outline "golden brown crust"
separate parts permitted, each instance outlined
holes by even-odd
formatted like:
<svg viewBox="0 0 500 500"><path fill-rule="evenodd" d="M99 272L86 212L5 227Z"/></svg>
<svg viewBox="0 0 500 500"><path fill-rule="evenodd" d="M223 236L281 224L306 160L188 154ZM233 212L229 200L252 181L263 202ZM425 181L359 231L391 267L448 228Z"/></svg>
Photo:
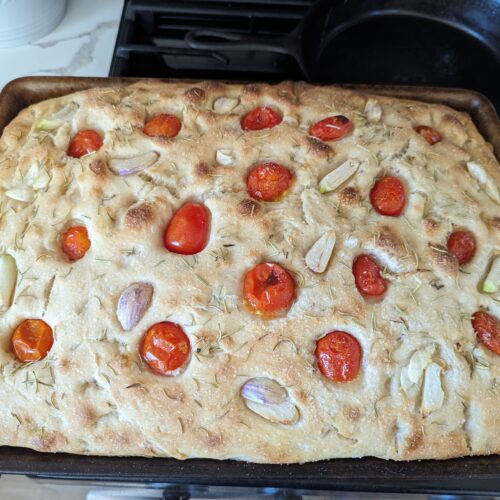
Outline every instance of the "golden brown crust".
<svg viewBox="0 0 500 500"><path fill-rule="evenodd" d="M347 186L339 192L339 199L341 203L348 206L352 206L356 204L359 200L359 195L358 191L355 187L351 186Z"/></svg>
<svg viewBox="0 0 500 500"><path fill-rule="evenodd" d="M1 249L15 257L19 273L14 304L0 316L0 381L2 444L84 454L230 458L260 462L286 463L368 455L399 460L449 457L500 452L500 366L499 357L478 344L468 318L482 306L500 317L500 303L480 291L481 278L500 244L499 206L467 169L467 162L477 162L494 185L499 185L500 171L493 154L467 115L443 106L365 95L341 88L286 82L276 85L209 82L166 84L151 80L120 88L94 89L37 104L21 112L0 138L0 217ZM297 284L297 299L287 314L269 321L251 314L242 303L242 277L250 267L267 259L278 263L292 272ZM138 346L149 325L166 319L179 323L190 338L193 354L185 372L177 377L161 377L149 371L138 356ZM206 249L194 257L174 255L163 249L162 234L173 213L187 200L203 202L211 212L210 240ZM330 382L315 368L315 340L336 329L354 334L363 349L362 368L356 380L343 384ZM301 413L294 425L273 424L246 408L239 391L248 378L265 376L281 383ZM47 359L27 366L15 362L10 347L11 330L24 318L41 317L55 330L55 343ZM245 182L250 167L264 161L275 161L294 171L294 181L289 192L277 203L258 203L247 196ZM407 191L407 205L402 218L382 217L371 208L369 193L375 178L391 174L402 178ZM365 301L356 290L351 270L353 258L366 251L379 260L390 286L381 301ZM135 329L123 331L115 313L122 290L139 281L154 285L152 304ZM60 232L75 220L87 227L92 245L84 259L71 263L60 251ZM353 123L353 133L338 141L325 143L307 135L311 124L334 114L345 114ZM446 247L446 239L454 228L471 229L477 240L477 252L472 262L461 269ZM303 256L325 231L334 229L337 239L329 265L322 275L306 268ZM65 155L71 136L85 128L94 128L105 140L100 151L77 160ZM283 122L273 129L243 133L240 119L256 106L270 106L283 116ZM151 138L142 133L144 121L160 112L179 116L183 126L177 138ZM159 161L139 174L120 177L109 168L112 160L151 152L159 154ZM350 158L360 163L357 172L335 191L323 194L318 189L319 180ZM39 130L38 123L71 102L77 107L74 118L51 131ZM431 364L444 398L428 402L422 389ZM416 124L435 127L444 139L431 147L415 130ZM217 113L213 102L221 97L231 97L234 108ZM373 118L365 109L369 98L380 106L381 118ZM13 200L7 193L22 188L26 201ZM418 353L427 353L421 374L415 367Z"/></svg>

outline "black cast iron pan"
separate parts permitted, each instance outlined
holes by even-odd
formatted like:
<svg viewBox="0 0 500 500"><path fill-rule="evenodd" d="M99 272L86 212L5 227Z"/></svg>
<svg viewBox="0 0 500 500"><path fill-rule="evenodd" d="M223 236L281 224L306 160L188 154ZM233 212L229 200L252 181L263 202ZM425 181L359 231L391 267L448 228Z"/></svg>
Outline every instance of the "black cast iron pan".
<svg viewBox="0 0 500 500"><path fill-rule="evenodd" d="M439 86L469 88L485 93L500 110L500 1L491 0L317 0L294 30L283 37L266 39L260 36L244 36L234 33L206 29L189 31L184 40L189 47L204 50L229 52L236 51L269 51L288 55L294 58L308 80L314 82L356 83Z"/></svg>

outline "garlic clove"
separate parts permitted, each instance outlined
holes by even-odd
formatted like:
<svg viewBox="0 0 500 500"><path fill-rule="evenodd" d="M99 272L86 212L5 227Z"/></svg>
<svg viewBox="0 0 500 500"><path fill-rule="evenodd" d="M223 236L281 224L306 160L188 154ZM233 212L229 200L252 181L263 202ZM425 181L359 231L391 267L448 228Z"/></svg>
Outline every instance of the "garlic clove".
<svg viewBox="0 0 500 500"><path fill-rule="evenodd" d="M373 98L369 98L366 103L364 111L367 117L368 121L372 123L376 123L380 121L382 114L382 109L380 105L377 100Z"/></svg>
<svg viewBox="0 0 500 500"><path fill-rule="evenodd" d="M297 407L290 399L287 390L276 381L265 377L259 377L248 380L242 387L241 394L248 409L271 422L286 425L291 425L297 422L300 417L300 413Z"/></svg>
<svg viewBox="0 0 500 500"><path fill-rule="evenodd" d="M406 395L410 395L412 391L415 387L415 385L410 379L408 375L408 369L409 368L405 367L401 370L400 377L400 385L403 390L406 394Z"/></svg>
<svg viewBox="0 0 500 500"><path fill-rule="evenodd" d="M407 369L408 378L412 383L417 384L419 383L424 371L427 367L432 361L432 356L435 350L435 346L436 345L432 344L428 346L415 352L410 359Z"/></svg>
<svg viewBox="0 0 500 500"><path fill-rule="evenodd" d="M262 417L271 422L286 425L293 425L299 420L300 414L296 406L291 401L287 401L278 405L265 405L251 401L245 401L247 408Z"/></svg>
<svg viewBox="0 0 500 500"><path fill-rule="evenodd" d="M483 167L475 162L471 161L467 163L467 169L470 175L474 177L482 189L484 189L486 193L495 203L500 204L500 193L496 184L494 180L488 175Z"/></svg>
<svg viewBox="0 0 500 500"><path fill-rule="evenodd" d="M444 402L444 392L441 383L441 372L442 368L437 363L431 362L425 371L425 378L423 387L421 411L425 416L441 408Z"/></svg>
<svg viewBox="0 0 500 500"><path fill-rule="evenodd" d="M36 179L33 180L32 187L36 190L42 190L46 188L50 182L51 178L46 170L41 170L39 174Z"/></svg>
<svg viewBox="0 0 500 500"><path fill-rule="evenodd" d="M17 281L17 267L15 259L10 254L2 254L0 257L0 313L5 312L12 304Z"/></svg>
<svg viewBox="0 0 500 500"><path fill-rule="evenodd" d="M224 96L217 98L213 103L213 110L217 113L223 114L224 113L228 113L232 111L240 102L239 98Z"/></svg>
<svg viewBox="0 0 500 500"><path fill-rule="evenodd" d="M76 113L78 109L78 105L73 102L67 104L63 107L57 112L41 120L37 125L39 129L47 131L55 130L65 123L69 121L73 118Z"/></svg>
<svg viewBox="0 0 500 500"><path fill-rule="evenodd" d="M325 193L333 191L355 174L360 164L359 160L350 159L345 162L328 174L321 180L319 184L319 188L321 193Z"/></svg>
<svg viewBox="0 0 500 500"><path fill-rule="evenodd" d="M144 315L150 305L153 293L153 286L148 283L139 282L131 285L123 291L119 299L116 312L118 320L125 331L130 331L137 325Z"/></svg>
<svg viewBox="0 0 500 500"><path fill-rule="evenodd" d="M497 256L494 260L490 268L489 272L484 281L482 287L482 291L486 293L497 293L500 289L500 256Z"/></svg>
<svg viewBox="0 0 500 500"><path fill-rule="evenodd" d="M17 186L6 191L5 194L8 197L14 200L27 203L31 203L34 200L35 194L34 190L29 186Z"/></svg>
<svg viewBox="0 0 500 500"><path fill-rule="evenodd" d="M157 162L159 155L156 151L150 151L136 156L124 158L114 158L110 159L109 164L110 169L116 174L121 176L133 174L141 171L150 167Z"/></svg>
<svg viewBox="0 0 500 500"><path fill-rule="evenodd" d="M45 189L51 180L46 168L42 168L39 163L35 162L30 167L24 176L22 180L24 185L31 187L35 190Z"/></svg>
<svg viewBox="0 0 500 500"><path fill-rule="evenodd" d="M305 257L305 263L310 270L317 273L323 273L326 269L330 260L336 241L336 234L332 229L324 233L310 248Z"/></svg>
<svg viewBox="0 0 500 500"><path fill-rule="evenodd" d="M489 366L489 362L487 358L485 356L485 350L478 347L474 347L471 352L472 357L474 361L474 369L484 370L488 371L490 370Z"/></svg>
<svg viewBox="0 0 500 500"><path fill-rule="evenodd" d="M226 166L230 166L234 164L234 158L232 154L232 151L228 149L220 149L216 151L216 162L221 165Z"/></svg>
<svg viewBox="0 0 500 500"><path fill-rule="evenodd" d="M288 394L285 388L276 381L265 377L257 377L249 380L241 387L241 394L244 399L263 404L279 404L285 402L288 398Z"/></svg>
<svg viewBox="0 0 500 500"><path fill-rule="evenodd" d="M287 115L283 117L283 122L294 127L298 127L299 126L299 122L298 118L294 116Z"/></svg>

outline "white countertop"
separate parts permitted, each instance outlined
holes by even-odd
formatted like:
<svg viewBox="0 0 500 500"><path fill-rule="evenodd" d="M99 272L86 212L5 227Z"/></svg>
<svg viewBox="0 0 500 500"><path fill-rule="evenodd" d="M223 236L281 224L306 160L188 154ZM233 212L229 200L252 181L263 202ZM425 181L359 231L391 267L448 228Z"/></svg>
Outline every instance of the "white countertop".
<svg viewBox="0 0 500 500"><path fill-rule="evenodd" d="M66 13L60 24L49 34L37 41L15 48L0 49L0 89L11 80L19 77L32 75L71 76L107 76L109 71L124 0L68 0L68 5Z"/></svg>

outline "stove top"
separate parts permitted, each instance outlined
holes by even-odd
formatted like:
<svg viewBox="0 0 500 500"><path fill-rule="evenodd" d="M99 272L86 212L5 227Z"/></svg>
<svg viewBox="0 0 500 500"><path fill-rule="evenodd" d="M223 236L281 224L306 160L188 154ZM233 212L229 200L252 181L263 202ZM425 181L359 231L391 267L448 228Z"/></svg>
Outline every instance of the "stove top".
<svg viewBox="0 0 500 500"><path fill-rule="evenodd" d="M267 0L176 0L166 2L155 0L130 0L125 4L111 68L110 76L162 77L194 79L255 80L277 81L288 79L305 79L294 59L284 55L259 52L206 51L190 49L184 39L189 31L206 27L217 30L245 35L257 35L265 39L281 36L293 30L298 24L311 5L312 0L279 0L271 2Z"/></svg>
<svg viewBox="0 0 500 500"><path fill-rule="evenodd" d="M191 79L257 80L274 82L284 80L309 80L315 83L363 83L454 87L471 89L485 94L500 110L500 38L495 31L487 41L480 31L486 20L500 15L500 6L494 7L494 11L485 12L489 0L471 0L469 5L476 4L475 18L471 15L467 29L460 30L450 21L444 0L436 0L436 12L433 20L427 15L418 15L423 2L404 0L399 2L406 10L391 8L396 2L372 0L373 12L364 13L361 19L331 39L325 31L327 50L308 46L304 57L308 63L318 54L313 75L306 75L295 58L287 54L258 50L236 50L228 45L214 50L191 49L185 39L187 34L195 30L206 29L235 37L255 37L270 44L291 33L301 39L300 24L313 4L314 0L128 0L125 4L109 76L157 77ZM364 0L349 2L342 0L329 0L332 13L328 22L335 27L335 22L350 23L348 7L366 4ZM408 15L408 4L415 15Z"/></svg>

